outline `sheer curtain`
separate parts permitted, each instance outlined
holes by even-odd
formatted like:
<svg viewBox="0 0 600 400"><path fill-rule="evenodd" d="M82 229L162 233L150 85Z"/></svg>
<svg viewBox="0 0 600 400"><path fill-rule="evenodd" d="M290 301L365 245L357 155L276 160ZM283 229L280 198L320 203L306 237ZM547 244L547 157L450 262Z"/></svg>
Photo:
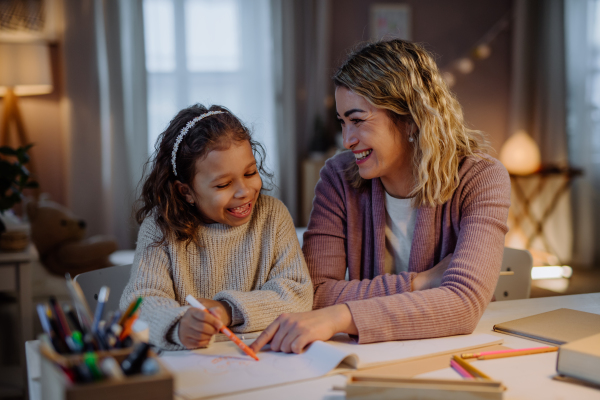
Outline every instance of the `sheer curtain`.
<svg viewBox="0 0 600 400"><path fill-rule="evenodd" d="M267 167L276 173L276 185L279 169L275 111L275 83L273 65L273 38L271 0L143 0L145 48L148 91L148 153L152 154L157 137L165 128L172 117L182 108L197 103L206 105L217 104L227 107L252 129L255 138L263 144L267 153Z"/></svg>
<svg viewBox="0 0 600 400"><path fill-rule="evenodd" d="M567 77L567 124L570 158L575 166L583 168L585 175L575 182L573 192L575 231L574 259L580 264L589 266L597 264L600 260L600 246L596 246L600 230L600 211L598 207L600 199L600 0L565 0L565 10Z"/></svg>
<svg viewBox="0 0 600 400"><path fill-rule="evenodd" d="M114 0L64 0L65 33L63 42L65 95L60 101L64 114L68 158L68 205L76 215L87 221L88 234L113 234L121 248L130 248L134 245L137 234L137 228L131 217L132 205L136 197L135 188L141 177L142 167L147 157L146 148L147 135L145 98L146 94L141 0L124 1Z"/></svg>

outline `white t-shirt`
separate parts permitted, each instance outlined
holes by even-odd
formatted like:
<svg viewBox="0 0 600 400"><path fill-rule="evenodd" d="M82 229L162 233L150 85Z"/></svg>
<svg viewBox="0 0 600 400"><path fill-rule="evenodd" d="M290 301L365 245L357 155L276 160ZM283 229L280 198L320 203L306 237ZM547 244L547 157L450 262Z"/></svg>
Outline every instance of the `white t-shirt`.
<svg viewBox="0 0 600 400"><path fill-rule="evenodd" d="M385 207L386 211L385 242L386 246L385 257L385 273L394 274L408 270L410 253L416 220L417 210L411 206L412 199L401 199L395 198L385 192Z"/></svg>

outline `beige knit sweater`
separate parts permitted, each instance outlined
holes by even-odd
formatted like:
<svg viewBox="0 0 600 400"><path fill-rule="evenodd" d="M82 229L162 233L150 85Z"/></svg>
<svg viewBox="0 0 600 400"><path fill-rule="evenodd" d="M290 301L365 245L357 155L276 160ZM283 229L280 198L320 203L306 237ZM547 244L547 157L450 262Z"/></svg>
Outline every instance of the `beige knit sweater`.
<svg viewBox="0 0 600 400"><path fill-rule="evenodd" d="M163 236L153 217L146 218L141 225L131 276L120 302L121 309L125 309L136 296L143 296L140 318L150 324L150 343L168 350L184 349L178 337L179 321L188 309L185 298L188 294L197 297L229 302L233 311L231 328L236 332L250 332L264 329L282 313L299 312L312 310L313 288L290 214L281 201L266 195L260 195L250 221L239 227L217 224L200 226L198 233L201 247L192 243L186 248L185 242L177 241L171 235L160 248L151 245Z"/></svg>

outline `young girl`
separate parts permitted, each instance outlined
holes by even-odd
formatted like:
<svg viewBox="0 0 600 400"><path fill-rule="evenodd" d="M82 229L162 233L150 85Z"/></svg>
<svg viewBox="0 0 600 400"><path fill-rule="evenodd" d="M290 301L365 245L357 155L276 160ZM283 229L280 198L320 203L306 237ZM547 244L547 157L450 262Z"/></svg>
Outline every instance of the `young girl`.
<svg viewBox="0 0 600 400"><path fill-rule="evenodd" d="M166 350L205 347L223 323L237 333L262 330L281 314L312 310L313 288L289 212L279 200L261 193L264 153L261 145L252 140L248 129L226 108L213 105L209 110L199 104L179 112L159 138L151 172L144 183L136 216L137 222L141 223L131 277L121 299L122 310L137 296L143 297L140 318L150 324L150 342ZM186 304L185 298L189 293L219 315L220 319Z"/></svg>

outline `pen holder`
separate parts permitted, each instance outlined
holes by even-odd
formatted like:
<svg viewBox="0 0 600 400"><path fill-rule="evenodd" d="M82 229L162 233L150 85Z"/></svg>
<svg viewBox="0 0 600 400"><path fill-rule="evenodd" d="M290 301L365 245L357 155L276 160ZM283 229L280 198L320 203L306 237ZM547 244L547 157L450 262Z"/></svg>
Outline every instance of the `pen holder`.
<svg viewBox="0 0 600 400"><path fill-rule="evenodd" d="M58 365L56 361L67 364L79 362L83 359L83 355L55 356L59 359L52 360L41 348L41 391L43 400L99 400L103 399L118 400L142 399L149 400L173 400L173 377L167 369L162 365L154 352L150 351L148 357L155 358L159 366L159 371L152 375L146 375L138 374L126 377L120 381L106 379L101 381L86 383L72 383ZM99 360L111 355L120 363L131 353L132 348L96 352Z"/></svg>

